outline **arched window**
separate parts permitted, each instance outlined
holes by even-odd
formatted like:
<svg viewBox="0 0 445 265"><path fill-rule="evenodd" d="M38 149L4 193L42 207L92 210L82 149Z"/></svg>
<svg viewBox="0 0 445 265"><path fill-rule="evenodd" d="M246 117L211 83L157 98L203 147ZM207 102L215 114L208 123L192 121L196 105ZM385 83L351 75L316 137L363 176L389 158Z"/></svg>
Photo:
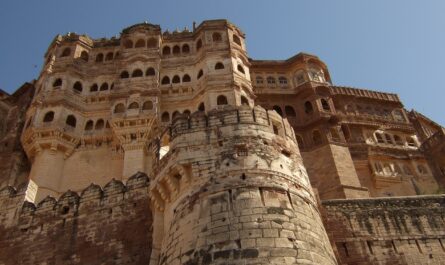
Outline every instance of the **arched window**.
<svg viewBox="0 0 445 265"><path fill-rule="evenodd" d="M85 131L89 131L93 129L94 124L92 120L88 120L86 124L85 125Z"/></svg>
<svg viewBox="0 0 445 265"><path fill-rule="evenodd" d="M163 85L170 84L170 78L168 76L164 76L162 79L161 84Z"/></svg>
<svg viewBox="0 0 445 265"><path fill-rule="evenodd" d="M224 68L224 64L220 62L217 62L215 65L215 70L225 69Z"/></svg>
<svg viewBox="0 0 445 265"><path fill-rule="evenodd" d="M391 136L388 134L386 133L384 134L386 142L390 144L394 144L393 143Z"/></svg>
<svg viewBox="0 0 445 265"><path fill-rule="evenodd" d="M176 119L180 114L180 112L178 111L174 111L172 115L172 120Z"/></svg>
<svg viewBox="0 0 445 265"><path fill-rule="evenodd" d="M100 87L100 91L104 91L108 90L109 87L107 83L103 83Z"/></svg>
<svg viewBox="0 0 445 265"><path fill-rule="evenodd" d="M270 76L268 77L267 78L267 83L270 85L275 85L276 83L276 81L274 77Z"/></svg>
<svg viewBox="0 0 445 265"><path fill-rule="evenodd" d="M173 54L177 55L180 54L180 47L177 45L176 44L173 48Z"/></svg>
<svg viewBox="0 0 445 265"><path fill-rule="evenodd" d="M296 113L293 107L291 106L285 106L285 110L286 116L291 117L296 117Z"/></svg>
<svg viewBox="0 0 445 265"><path fill-rule="evenodd" d="M278 80L279 80L279 84L282 85L287 85L288 83L288 81L286 77L281 76Z"/></svg>
<svg viewBox="0 0 445 265"><path fill-rule="evenodd" d="M283 113L281 107L280 107L276 105L274 107L273 105L273 110L274 110L281 116L283 116Z"/></svg>
<svg viewBox="0 0 445 265"><path fill-rule="evenodd" d="M142 70L138 69L135 69L132 74L132 77L142 77L143 75L143 74Z"/></svg>
<svg viewBox="0 0 445 265"><path fill-rule="evenodd" d="M192 115L191 114L190 110L184 110L183 113L184 115L188 116Z"/></svg>
<svg viewBox="0 0 445 265"><path fill-rule="evenodd" d="M314 144L317 145L321 144L322 142L322 140L320 132L317 130L316 130L312 132L312 139Z"/></svg>
<svg viewBox="0 0 445 265"><path fill-rule="evenodd" d="M113 55L114 57L113 52L108 52L106 56L105 61L109 61L113 60Z"/></svg>
<svg viewBox="0 0 445 265"><path fill-rule="evenodd" d="M147 69L146 72L146 76L155 76L155 69L151 67Z"/></svg>
<svg viewBox="0 0 445 265"><path fill-rule="evenodd" d="M89 58L89 55L87 51L82 51L80 57L81 59L87 62L88 62Z"/></svg>
<svg viewBox="0 0 445 265"><path fill-rule="evenodd" d="M239 64L237 66L237 70L242 73L245 74L244 68Z"/></svg>
<svg viewBox="0 0 445 265"><path fill-rule="evenodd" d="M103 62L104 58L104 55L101 53L97 54L96 57L95 62Z"/></svg>
<svg viewBox="0 0 445 265"><path fill-rule="evenodd" d="M330 107L328 101L325 99L321 99L321 101L322 107L324 111L330 111Z"/></svg>
<svg viewBox="0 0 445 265"><path fill-rule="evenodd" d="M98 91L98 86L95 82L90 88L90 92L94 92Z"/></svg>
<svg viewBox="0 0 445 265"><path fill-rule="evenodd" d="M263 84L264 82L263 78L261 76L257 76L256 79L256 83L259 84Z"/></svg>
<svg viewBox="0 0 445 265"><path fill-rule="evenodd" d="M199 51L202 47L202 41L203 40L199 39L196 44L196 50Z"/></svg>
<svg viewBox="0 0 445 265"><path fill-rule="evenodd" d="M65 48L62 53L61 56L61 57L65 57L70 56L71 52L71 49L69 48Z"/></svg>
<svg viewBox="0 0 445 265"><path fill-rule="evenodd" d="M416 144L413 138L411 137L406 137L406 139L408 146L412 147L416 147Z"/></svg>
<svg viewBox="0 0 445 265"><path fill-rule="evenodd" d="M43 121L44 123L53 121L54 117L54 112L52 111L47 112L44 116Z"/></svg>
<svg viewBox="0 0 445 265"><path fill-rule="evenodd" d="M150 38L147 42L147 47L150 48L156 48L158 44L158 41L154 38Z"/></svg>
<svg viewBox="0 0 445 265"><path fill-rule="evenodd" d="M77 121L74 115L68 115L66 119L66 125L70 126L74 128L76 127L76 123Z"/></svg>
<svg viewBox="0 0 445 265"><path fill-rule="evenodd" d="M180 77L177 75L175 75L172 79L172 83L176 84L179 83L180 83Z"/></svg>
<svg viewBox="0 0 445 265"><path fill-rule="evenodd" d="M103 119L99 119L96 123L95 128L97 130L103 129L105 124Z"/></svg>
<svg viewBox="0 0 445 265"><path fill-rule="evenodd" d="M394 135L393 138L394 136L394 140L397 145L403 145L403 142L400 136L398 135Z"/></svg>
<svg viewBox="0 0 445 265"><path fill-rule="evenodd" d="M83 88L81 83L78 81L73 85L73 88L75 91L82 92Z"/></svg>
<svg viewBox="0 0 445 265"><path fill-rule="evenodd" d="M306 114L310 114L313 113L313 107L311 102L310 101L306 101L304 105L305 111Z"/></svg>
<svg viewBox="0 0 445 265"><path fill-rule="evenodd" d="M168 46L164 46L162 52L163 55L170 55L171 51L170 47Z"/></svg>
<svg viewBox="0 0 445 265"><path fill-rule="evenodd" d="M135 48L142 48L146 46L145 41L144 39L140 39L136 41Z"/></svg>
<svg viewBox="0 0 445 265"><path fill-rule="evenodd" d="M53 87L56 88L60 88L61 85L62 87L62 79L58 78L53 82Z"/></svg>
<svg viewBox="0 0 445 265"><path fill-rule="evenodd" d="M203 102L201 102L198 107L198 111L204 112L205 110L205 106Z"/></svg>
<svg viewBox="0 0 445 265"><path fill-rule="evenodd" d="M151 110L153 109L153 105L152 101L145 101L143 104L142 109L145 110Z"/></svg>
<svg viewBox="0 0 445 265"><path fill-rule="evenodd" d="M240 46L241 46L241 42L240 38L236 35L233 35L233 42L239 45Z"/></svg>
<svg viewBox="0 0 445 265"><path fill-rule="evenodd" d="M248 107L249 103L248 100L245 96L241 96L241 105L247 105Z"/></svg>
<svg viewBox="0 0 445 265"><path fill-rule="evenodd" d="M124 47L127 49L133 48L133 42L130 40L125 40L124 43Z"/></svg>
<svg viewBox="0 0 445 265"><path fill-rule="evenodd" d="M188 44L184 44L182 47L182 53L186 53L186 54L190 52L190 48Z"/></svg>
<svg viewBox="0 0 445 265"><path fill-rule="evenodd" d="M375 133L375 136L378 143L385 143L385 142L381 133Z"/></svg>
<svg viewBox="0 0 445 265"><path fill-rule="evenodd" d="M299 148L304 148L304 143L303 139L300 135L296 135L295 134L296 138Z"/></svg>
<svg viewBox="0 0 445 265"><path fill-rule="evenodd" d="M223 95L219 95L217 98L217 105L227 105L228 103L227 98Z"/></svg>
<svg viewBox="0 0 445 265"><path fill-rule="evenodd" d="M169 122L170 120L170 116L168 112L164 112L161 117L161 121L164 122Z"/></svg>
<svg viewBox="0 0 445 265"><path fill-rule="evenodd" d="M124 72L121 72L120 78L122 79L129 78L129 73L126 71L122 71Z"/></svg>
<svg viewBox="0 0 445 265"><path fill-rule="evenodd" d="M187 74L185 74L182 79L182 82L190 82L191 80L190 76Z"/></svg>
<svg viewBox="0 0 445 265"><path fill-rule="evenodd" d="M125 105L122 103L120 103L116 105L114 109L114 113L124 113L125 111Z"/></svg>
<svg viewBox="0 0 445 265"><path fill-rule="evenodd" d="M214 42L218 42L222 41L222 37L220 33L216 32L215 31L212 35L212 39Z"/></svg>
<svg viewBox="0 0 445 265"><path fill-rule="evenodd" d="M197 79L200 79L203 75L203 70L202 69L198 72Z"/></svg>
<svg viewBox="0 0 445 265"><path fill-rule="evenodd" d="M128 109L139 109L139 104L137 102L133 102L129 105Z"/></svg>

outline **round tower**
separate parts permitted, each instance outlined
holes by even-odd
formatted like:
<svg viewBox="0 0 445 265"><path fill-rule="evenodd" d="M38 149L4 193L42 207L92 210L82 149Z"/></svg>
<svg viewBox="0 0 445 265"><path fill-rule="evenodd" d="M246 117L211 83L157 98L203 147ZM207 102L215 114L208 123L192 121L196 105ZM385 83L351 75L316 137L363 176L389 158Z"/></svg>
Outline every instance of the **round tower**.
<svg viewBox="0 0 445 265"><path fill-rule="evenodd" d="M154 167L153 176L150 186L150 196L157 213L158 219L163 218L163 222L155 222L154 238L163 238L158 242L154 242L154 253L159 253L159 264L337 264L326 233L324 229L313 192L297 146L293 130L287 121L282 119L275 111L267 111L260 107L239 106L239 107L227 106L223 109L209 111L206 116L203 112L196 112L189 118L182 116L173 122L169 135L169 153L161 158Z"/></svg>

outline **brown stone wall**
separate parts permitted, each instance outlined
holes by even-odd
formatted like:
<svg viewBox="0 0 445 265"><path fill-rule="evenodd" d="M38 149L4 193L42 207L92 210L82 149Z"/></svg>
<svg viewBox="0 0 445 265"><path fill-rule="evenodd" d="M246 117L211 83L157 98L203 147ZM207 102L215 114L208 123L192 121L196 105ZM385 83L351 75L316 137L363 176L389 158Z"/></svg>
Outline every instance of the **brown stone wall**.
<svg viewBox="0 0 445 265"><path fill-rule="evenodd" d="M445 195L437 196L404 197L372 199L344 200L323 201L324 223L340 264L358 264L362 265L371 264L445 264Z"/></svg>
<svg viewBox="0 0 445 265"><path fill-rule="evenodd" d="M92 185L83 191L80 197L75 193L67 192L57 201L49 197L37 205L25 202L22 207L24 192L15 192L11 187L0 191L0 265L25 264L123 264L149 264L152 240L152 216L148 196L148 179L146 175L135 175L128 181L126 186L117 181L110 182L102 189L98 186Z"/></svg>

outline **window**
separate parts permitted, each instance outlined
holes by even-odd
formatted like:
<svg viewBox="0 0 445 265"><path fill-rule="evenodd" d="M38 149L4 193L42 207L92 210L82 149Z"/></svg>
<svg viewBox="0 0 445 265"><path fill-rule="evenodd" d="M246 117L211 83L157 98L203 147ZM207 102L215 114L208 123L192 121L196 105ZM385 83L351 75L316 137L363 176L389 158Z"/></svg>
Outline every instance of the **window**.
<svg viewBox="0 0 445 265"><path fill-rule="evenodd" d="M308 114L314 113L313 112L313 107L311 102L310 101L306 101L304 105L305 113Z"/></svg>
<svg viewBox="0 0 445 265"><path fill-rule="evenodd" d="M164 76L162 79L161 84L163 85L170 84L170 78L168 76Z"/></svg>
<svg viewBox="0 0 445 265"><path fill-rule="evenodd" d="M75 91L82 92L83 88L81 83L78 81L73 85L73 88Z"/></svg>
<svg viewBox="0 0 445 265"><path fill-rule="evenodd" d="M330 111L330 107L328 101L325 99L321 99L321 101L322 107L324 111Z"/></svg>
<svg viewBox="0 0 445 265"><path fill-rule="evenodd" d="M412 147L416 147L417 146L413 138L412 137L408 137L406 138L408 145L408 146Z"/></svg>
<svg viewBox="0 0 445 265"><path fill-rule="evenodd" d="M224 69L224 67L223 63L219 62L217 64L216 62L215 69L216 70Z"/></svg>
<svg viewBox="0 0 445 265"><path fill-rule="evenodd" d="M222 41L222 37L220 33L216 32L215 31L212 35L212 40L215 42L220 42Z"/></svg>
<svg viewBox="0 0 445 265"><path fill-rule="evenodd" d="M381 133L375 133L375 138L376 136L377 143L385 143L385 142Z"/></svg>
<svg viewBox="0 0 445 265"><path fill-rule="evenodd" d="M120 103L116 105L114 109L114 113L124 113L125 111L125 105L122 103Z"/></svg>
<svg viewBox="0 0 445 265"><path fill-rule="evenodd" d="M161 117L161 121L164 122L169 122L170 120L170 116L168 112L164 112Z"/></svg>
<svg viewBox="0 0 445 265"><path fill-rule="evenodd" d="M105 61L109 61L113 60L113 55L114 57L113 52L108 52L106 56Z"/></svg>
<svg viewBox="0 0 445 265"><path fill-rule="evenodd" d="M145 41L146 40L141 39L137 40L137 41L135 45L135 48L142 48L146 46Z"/></svg>
<svg viewBox="0 0 445 265"><path fill-rule="evenodd" d="M77 123L75 116L73 115L68 115L66 119L66 125L70 126L74 128L76 127L76 121Z"/></svg>
<svg viewBox="0 0 445 265"><path fill-rule="evenodd" d="M191 80L190 76L187 74L185 74L182 79L182 82L190 82Z"/></svg>
<svg viewBox="0 0 445 265"><path fill-rule="evenodd" d="M155 76L155 69L151 67L147 69L146 72L146 76Z"/></svg>
<svg viewBox="0 0 445 265"><path fill-rule="evenodd" d="M228 103L227 98L223 95L219 95L217 98L217 105L227 105Z"/></svg>
<svg viewBox="0 0 445 265"><path fill-rule="evenodd" d="M322 140L320 132L318 130L314 130L316 131L313 131L312 136L313 143L316 145L318 145L322 143Z"/></svg>
<svg viewBox="0 0 445 265"><path fill-rule="evenodd" d="M88 62L89 58L89 56L88 52L84 51L82 51L80 57L80 58L86 62Z"/></svg>
<svg viewBox="0 0 445 265"><path fill-rule="evenodd" d="M249 106L249 103L246 97L245 96L241 96L241 105L245 105Z"/></svg>
<svg viewBox="0 0 445 265"><path fill-rule="evenodd" d="M263 78L261 76L257 76L256 79L256 83L259 84L263 84L264 82Z"/></svg>
<svg viewBox="0 0 445 265"><path fill-rule="evenodd" d="M142 109L145 110L151 110L153 109L153 105L152 101L145 101L143 104Z"/></svg>
<svg viewBox="0 0 445 265"><path fill-rule="evenodd" d="M187 116L187 117L191 115L191 114L190 110L185 110L184 109L183 114Z"/></svg>
<svg viewBox="0 0 445 265"><path fill-rule="evenodd" d="M342 124L341 127L342 132L346 140L349 140L350 138L350 132L348 126L346 124Z"/></svg>
<svg viewBox="0 0 445 265"><path fill-rule="evenodd" d="M184 44L182 47L182 53L186 53L186 54L190 52L190 48L188 44Z"/></svg>
<svg viewBox="0 0 445 265"><path fill-rule="evenodd" d="M92 120L88 120L85 126L85 131L89 131L93 129L93 126L94 124Z"/></svg>
<svg viewBox="0 0 445 265"><path fill-rule="evenodd" d="M120 78L122 79L129 78L129 73L126 71L122 71L124 72L121 72Z"/></svg>
<svg viewBox="0 0 445 265"><path fill-rule="evenodd" d="M139 104L137 102L133 102L129 105L128 109L139 109Z"/></svg>
<svg viewBox="0 0 445 265"><path fill-rule="evenodd" d="M98 90L98 86L96 83L94 84L90 87L90 92L97 92Z"/></svg>
<svg viewBox="0 0 445 265"><path fill-rule="evenodd" d="M203 102L201 102L198 107L198 111L204 112L205 110L205 106Z"/></svg>
<svg viewBox="0 0 445 265"><path fill-rule="evenodd" d="M203 70L202 69L198 72L197 79L200 79L203 75Z"/></svg>
<svg viewBox="0 0 445 265"><path fill-rule="evenodd" d="M281 107L280 107L276 105L274 107L273 105L273 110L274 110L281 116L283 116L283 113Z"/></svg>
<svg viewBox="0 0 445 265"><path fill-rule="evenodd" d="M98 62L103 62L104 58L104 55L101 53L100 53L96 55L96 57L95 61Z"/></svg>
<svg viewBox="0 0 445 265"><path fill-rule="evenodd" d="M380 173L384 172L383 171L383 169L380 163L378 162L374 162L374 168L375 172Z"/></svg>
<svg viewBox="0 0 445 265"><path fill-rule="evenodd" d="M103 83L100 87L100 91L107 91L109 87L107 83Z"/></svg>
<svg viewBox="0 0 445 265"><path fill-rule="evenodd" d="M321 70L315 69L310 69L309 72L309 76L312 81L320 82L324 82L323 72Z"/></svg>
<svg viewBox="0 0 445 265"><path fill-rule="evenodd" d="M60 88L61 85L62 87L62 79L59 78L57 79L53 82L53 87L56 88Z"/></svg>
<svg viewBox="0 0 445 265"><path fill-rule="evenodd" d="M133 42L130 40L125 40L124 43L124 47L127 49L133 48Z"/></svg>
<svg viewBox="0 0 445 265"><path fill-rule="evenodd" d="M330 128L331 139L334 141L338 141L337 142L341 141L340 135L339 134L337 128Z"/></svg>
<svg viewBox="0 0 445 265"><path fill-rule="evenodd" d="M198 52L202 47L202 41L203 40L199 39L196 44L196 48Z"/></svg>
<svg viewBox="0 0 445 265"><path fill-rule="evenodd" d="M297 85L299 85L305 82L305 78L304 73L303 71L298 71L296 74L296 81Z"/></svg>
<svg viewBox="0 0 445 265"><path fill-rule="evenodd" d="M238 63L237 70L243 74L245 74L244 68L240 65Z"/></svg>
<svg viewBox="0 0 445 265"><path fill-rule="evenodd" d="M241 46L241 42L240 38L236 35L233 35L233 42L239 45L240 46Z"/></svg>
<svg viewBox="0 0 445 265"><path fill-rule="evenodd" d="M173 54L177 55L180 54L180 47L177 45L176 44L173 48Z"/></svg>
<svg viewBox="0 0 445 265"><path fill-rule="evenodd" d="M103 119L99 119L96 123L95 128L96 130L100 130L103 129L105 124Z"/></svg>
<svg viewBox="0 0 445 265"><path fill-rule="evenodd" d="M394 140L397 145L404 145L402 140L400 136L398 135L394 135Z"/></svg>
<svg viewBox="0 0 445 265"><path fill-rule="evenodd" d="M288 83L288 81L286 77L281 77L283 76L279 77L279 84L282 85L287 85Z"/></svg>
<svg viewBox="0 0 445 265"><path fill-rule="evenodd" d="M176 84L179 83L180 83L180 77L177 75L175 75L172 79L172 83Z"/></svg>
<svg viewBox="0 0 445 265"><path fill-rule="evenodd" d="M142 70L138 69L137 69L133 71L132 76L133 77L142 77L143 75L143 74Z"/></svg>
<svg viewBox="0 0 445 265"><path fill-rule="evenodd" d="M293 107L291 106L285 106L285 110L286 116L291 117L296 117L296 113Z"/></svg>
<svg viewBox="0 0 445 265"><path fill-rule="evenodd" d="M269 76L268 78L267 76L267 83L270 85L275 85L276 81L274 77Z"/></svg>
<svg viewBox="0 0 445 265"><path fill-rule="evenodd" d="M158 41L154 38L150 38L147 42L147 47L150 48L156 48L158 43Z"/></svg>
<svg viewBox="0 0 445 265"><path fill-rule="evenodd" d="M61 56L61 57L65 57L70 56L71 52L71 49L69 48L65 48L62 53Z"/></svg>
<svg viewBox="0 0 445 265"><path fill-rule="evenodd" d="M45 123L53 121L54 117L54 112L52 111L50 111L46 113L43 119L43 123L44 121Z"/></svg>
<svg viewBox="0 0 445 265"><path fill-rule="evenodd" d="M170 47L169 46L165 46L163 49L162 54L165 55L170 55L171 51Z"/></svg>

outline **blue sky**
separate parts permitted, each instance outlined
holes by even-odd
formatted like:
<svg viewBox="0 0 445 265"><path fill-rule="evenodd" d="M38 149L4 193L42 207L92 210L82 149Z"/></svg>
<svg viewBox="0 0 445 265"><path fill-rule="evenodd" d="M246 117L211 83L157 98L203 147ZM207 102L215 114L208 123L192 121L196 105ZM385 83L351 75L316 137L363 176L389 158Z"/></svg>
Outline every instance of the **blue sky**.
<svg viewBox="0 0 445 265"><path fill-rule="evenodd" d="M285 1L241 0L173 1L169 0L157 1L79 0L75 1L45 0L34 1L14 0L2 0L0 4L0 88L12 92L24 82L38 77L44 54L50 42L56 34L69 32L86 33L94 38L114 36L127 26L144 21L161 25L162 30L191 27L193 21L200 22L207 19L226 18L236 24L246 33L249 56L258 59L285 59L303 51L317 55L328 64L334 84L398 93L407 109L416 109L444 126L445 118L443 105L445 94L443 80L445 69L442 64L445 60L445 0L418 1L402 0L347 1L293 0Z"/></svg>

